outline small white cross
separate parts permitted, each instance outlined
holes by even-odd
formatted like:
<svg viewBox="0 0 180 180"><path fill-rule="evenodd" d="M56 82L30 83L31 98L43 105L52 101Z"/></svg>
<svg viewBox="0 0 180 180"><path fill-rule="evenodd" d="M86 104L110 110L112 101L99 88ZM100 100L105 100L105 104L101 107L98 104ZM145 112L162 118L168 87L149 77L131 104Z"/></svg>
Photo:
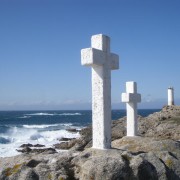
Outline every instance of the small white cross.
<svg viewBox="0 0 180 180"><path fill-rule="evenodd" d="M127 136L137 136L138 134L137 116L137 103L140 102L141 102L141 95L137 93L137 86L136 82L126 82L126 89L127 93L122 93L122 102L124 102L126 103L127 113Z"/></svg>

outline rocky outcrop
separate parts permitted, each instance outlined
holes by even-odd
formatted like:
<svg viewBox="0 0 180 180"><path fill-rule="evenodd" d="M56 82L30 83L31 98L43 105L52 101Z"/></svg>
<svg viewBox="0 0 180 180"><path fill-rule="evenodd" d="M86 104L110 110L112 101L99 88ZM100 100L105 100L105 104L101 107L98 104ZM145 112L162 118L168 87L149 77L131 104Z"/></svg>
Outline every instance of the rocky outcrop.
<svg viewBox="0 0 180 180"><path fill-rule="evenodd" d="M21 155L8 158L0 158L0 179L5 180L63 180L67 179L71 180L75 179L88 180L110 180L108 179L115 180L119 179L128 180L170 180L168 179L176 180L180 180L180 140L180 113L180 107L176 106L166 106L161 111L144 118L139 116L138 118L139 128L139 136L135 137L125 137L126 133L126 117L120 119L112 122L112 149L105 150L101 150L89 148L92 144L92 130L91 126L85 128L80 131L81 137L78 139L74 139L55 145L56 148L65 149L69 149L68 151L64 151L59 153L55 153L51 151L34 151L30 145L25 145L21 148L27 149L27 151Z"/></svg>
<svg viewBox="0 0 180 180"><path fill-rule="evenodd" d="M104 151L100 150L87 149L83 153L72 160L72 162L75 166L74 165L75 171L75 177L82 180L89 179L105 179L110 180L108 179L115 180L119 179L130 180L137 180L135 179L144 180L151 180L160 179L164 180L173 179L180 179L180 162L175 155L172 154L167 151L160 151L159 153L155 153L151 151L146 153L143 152L133 153L126 151L114 149Z"/></svg>
<svg viewBox="0 0 180 180"><path fill-rule="evenodd" d="M180 106L166 106L159 112L157 112L152 114L147 117L144 117L138 116L138 120L139 136L146 137L155 137L158 139L167 139L180 140ZM115 121L112 121L112 141L123 137L126 136L126 117L124 117L120 119ZM79 147L81 143L83 148L88 148L92 146L92 127L90 126L85 128L80 131L81 137L78 142ZM70 142L71 143L68 143L68 149L72 148L76 143L74 144ZM74 140L71 141L74 142Z"/></svg>
<svg viewBox="0 0 180 180"><path fill-rule="evenodd" d="M74 179L89 180L94 179L98 180L100 179L115 180L119 179L130 180L150 180L159 179L166 180L170 179L177 180L180 178L180 143L172 140L164 141L141 137L135 138L125 137L120 140L116 140L112 143L114 148L107 150L101 150L89 148L81 152L76 152L70 151L53 154L33 154L21 155L10 158L4 158L0 163L1 180L16 179L35 180L33 179L45 180L52 179L56 180L63 179ZM148 145L147 142L151 142Z"/></svg>
<svg viewBox="0 0 180 180"><path fill-rule="evenodd" d="M159 112L157 112L148 116L149 117L143 118L141 117L139 121L139 126L138 124L140 135L148 137L155 137L159 139L167 139L180 140L180 106L166 106Z"/></svg>
<svg viewBox="0 0 180 180"><path fill-rule="evenodd" d="M61 153L59 154L41 154L27 155L21 155L9 158L4 158L5 161L0 161L0 171L1 171L0 175L0 179L3 180L13 179L14 180L43 180L58 179L56 180L63 179L73 179L73 172L71 169L71 163L70 163L73 157L73 155L69 153Z"/></svg>

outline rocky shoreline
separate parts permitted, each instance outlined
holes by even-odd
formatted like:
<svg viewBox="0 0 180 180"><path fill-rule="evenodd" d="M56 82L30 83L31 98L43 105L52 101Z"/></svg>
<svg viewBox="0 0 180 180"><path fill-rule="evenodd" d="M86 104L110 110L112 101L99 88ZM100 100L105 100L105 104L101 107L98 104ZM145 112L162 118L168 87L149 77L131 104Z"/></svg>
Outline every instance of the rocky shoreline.
<svg viewBox="0 0 180 180"><path fill-rule="evenodd" d="M57 144L53 148L33 147L29 144L22 146L20 150L22 154L14 157L0 158L0 180L57 180L74 179L91 180L95 179L112 180L121 179L134 180L171 179L176 180L180 179L180 106L164 106L161 111L152 114L146 117L138 117L139 136L135 137L126 137L126 117L120 119L112 122L112 149L106 150L99 150L90 148L92 145L92 130L91 126L83 129L80 132L81 137L78 139L63 139L64 142ZM64 150L59 153L54 149Z"/></svg>

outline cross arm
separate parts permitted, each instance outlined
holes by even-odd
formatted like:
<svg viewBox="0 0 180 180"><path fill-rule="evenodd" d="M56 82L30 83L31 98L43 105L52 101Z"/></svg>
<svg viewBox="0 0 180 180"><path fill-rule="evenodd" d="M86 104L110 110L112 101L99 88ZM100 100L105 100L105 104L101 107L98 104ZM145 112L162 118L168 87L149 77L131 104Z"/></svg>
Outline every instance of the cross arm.
<svg viewBox="0 0 180 180"><path fill-rule="evenodd" d="M133 102L136 103L141 102L141 94L135 93L122 93L122 102L129 103Z"/></svg>
<svg viewBox="0 0 180 180"><path fill-rule="evenodd" d="M81 52L81 64L85 66L90 66L97 65L102 66L105 62L106 56L105 52L102 51L94 48L85 48L87 49L82 49Z"/></svg>
<svg viewBox="0 0 180 180"><path fill-rule="evenodd" d="M119 69L119 56L117 54L111 53L110 54L110 62L111 60L110 66L111 70L114 70Z"/></svg>

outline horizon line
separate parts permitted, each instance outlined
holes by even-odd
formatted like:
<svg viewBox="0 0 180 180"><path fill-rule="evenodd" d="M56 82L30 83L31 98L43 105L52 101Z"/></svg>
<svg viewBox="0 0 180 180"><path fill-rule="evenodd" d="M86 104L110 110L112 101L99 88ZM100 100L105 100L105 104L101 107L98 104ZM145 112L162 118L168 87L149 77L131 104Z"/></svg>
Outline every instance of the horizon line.
<svg viewBox="0 0 180 180"><path fill-rule="evenodd" d="M58 110L56 109L57 110L53 109L55 110L51 109L47 110L43 109L39 110L41 109L37 110L25 110L21 109L23 110L0 110L0 112L5 111L92 111L92 109L63 109L65 110L61 109ZM164 107L160 108L140 108L136 110L159 110L163 108ZM122 108L124 109L111 109L111 111L116 110L126 110L126 108Z"/></svg>

